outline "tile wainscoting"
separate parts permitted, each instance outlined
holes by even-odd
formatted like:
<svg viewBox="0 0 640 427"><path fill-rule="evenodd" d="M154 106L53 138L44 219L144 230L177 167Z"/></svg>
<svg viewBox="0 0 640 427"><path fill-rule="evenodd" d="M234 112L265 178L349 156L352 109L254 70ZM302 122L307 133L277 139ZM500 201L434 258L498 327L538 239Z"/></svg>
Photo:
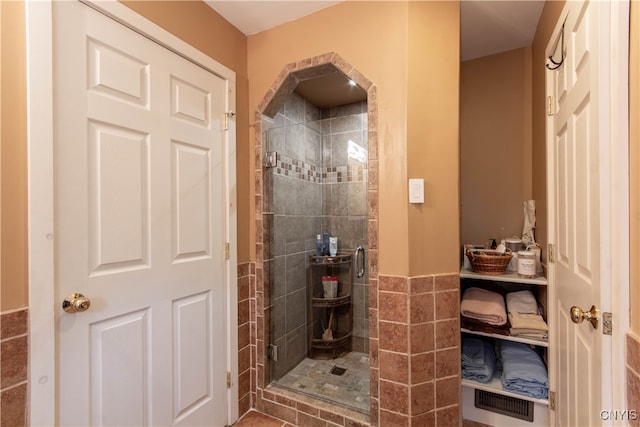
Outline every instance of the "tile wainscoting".
<svg viewBox="0 0 640 427"><path fill-rule="evenodd" d="M22 309L0 314L0 420L1 426L10 426L15 427L28 425L27 408L27 398L28 390L27 386L28 372L28 309Z"/></svg>
<svg viewBox="0 0 640 427"><path fill-rule="evenodd" d="M263 330L256 312L256 271L254 262L240 265L238 269L239 284L240 402L240 416L252 408L295 425L314 425L328 421L337 425L352 426L382 425L415 426L451 426L461 424L460 395L459 275L455 274L413 277L379 276L379 285L370 286L370 324L371 396L372 404L370 417L312 398L267 385L264 376L264 355L259 359L257 351L264 354ZM250 356L250 366L246 368L243 355L246 351Z"/></svg>
<svg viewBox="0 0 640 427"><path fill-rule="evenodd" d="M626 358L627 363L626 370L627 410L633 411L634 416L629 417L628 425L636 427L640 426L640 337L631 333L627 333Z"/></svg>

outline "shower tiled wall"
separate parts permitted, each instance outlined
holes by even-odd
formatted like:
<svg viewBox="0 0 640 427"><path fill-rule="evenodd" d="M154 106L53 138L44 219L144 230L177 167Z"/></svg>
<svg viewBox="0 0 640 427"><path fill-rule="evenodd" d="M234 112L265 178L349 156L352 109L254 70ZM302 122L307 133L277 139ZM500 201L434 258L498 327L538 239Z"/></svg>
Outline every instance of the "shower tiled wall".
<svg viewBox="0 0 640 427"><path fill-rule="evenodd" d="M28 360L28 310L24 309L0 314L0 367L0 420L2 426L23 426L28 425L27 418L27 382Z"/></svg>
<svg viewBox="0 0 640 427"><path fill-rule="evenodd" d="M328 231L333 236L338 236L339 251L353 254L358 246L367 247L368 206L367 201L367 165L368 153L367 130L367 103L361 102L348 105L322 110L323 160L323 229ZM368 340L368 274L361 278L354 278L352 299L354 323L353 328L353 350L367 353L369 349Z"/></svg>
<svg viewBox="0 0 640 427"><path fill-rule="evenodd" d="M269 237L270 257L264 261L268 264L270 288L269 301L271 343L278 347L278 361L271 364L271 378L277 380L306 357L307 349L306 323L307 319L306 269L308 262L308 253L315 248L316 235L322 232L322 190L321 183L322 157L322 137L319 125L320 110L294 93L287 100L273 120L265 118L263 122L267 142L265 150L277 152L277 164L265 175L270 211L262 216Z"/></svg>
<svg viewBox="0 0 640 427"><path fill-rule="evenodd" d="M265 151L277 152L276 165L265 174L269 211L262 216L269 240L270 254L267 259L270 283L270 298L271 342L278 347L278 362L271 364L271 377L276 380L298 364L306 355L308 338L305 333L307 301L306 289L308 254L315 250L316 236L326 231L338 238L339 251L353 253L358 245L366 246L367 238L367 106L365 102L321 110L293 92L273 119L263 117L262 128L265 133ZM355 281L353 288L354 331L353 350L368 352L368 331L367 276Z"/></svg>

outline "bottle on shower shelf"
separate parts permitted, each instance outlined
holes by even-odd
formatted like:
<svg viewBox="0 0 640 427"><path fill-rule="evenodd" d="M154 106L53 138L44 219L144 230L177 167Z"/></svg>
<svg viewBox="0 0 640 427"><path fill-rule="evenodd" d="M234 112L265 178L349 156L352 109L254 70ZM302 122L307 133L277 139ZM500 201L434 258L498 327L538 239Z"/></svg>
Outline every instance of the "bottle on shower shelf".
<svg viewBox="0 0 640 427"><path fill-rule="evenodd" d="M329 251L330 256L335 256L337 255L338 243L338 238L336 237L330 237L329 240Z"/></svg>
<svg viewBox="0 0 640 427"><path fill-rule="evenodd" d="M330 255L329 250L330 250L329 245L330 247L329 240L330 236L328 232L324 232L323 235L323 241L322 239L323 245L323 251L322 255L328 256Z"/></svg>

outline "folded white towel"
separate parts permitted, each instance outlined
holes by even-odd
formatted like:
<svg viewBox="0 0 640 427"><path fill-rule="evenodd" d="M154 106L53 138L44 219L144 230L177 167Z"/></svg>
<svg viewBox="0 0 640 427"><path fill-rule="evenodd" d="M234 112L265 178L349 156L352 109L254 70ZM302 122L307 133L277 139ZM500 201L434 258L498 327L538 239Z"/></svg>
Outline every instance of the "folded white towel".
<svg viewBox="0 0 640 427"><path fill-rule="evenodd" d="M527 290L522 291L511 292L506 295L507 312L511 312L537 314L538 312L538 307L537 302L533 294Z"/></svg>

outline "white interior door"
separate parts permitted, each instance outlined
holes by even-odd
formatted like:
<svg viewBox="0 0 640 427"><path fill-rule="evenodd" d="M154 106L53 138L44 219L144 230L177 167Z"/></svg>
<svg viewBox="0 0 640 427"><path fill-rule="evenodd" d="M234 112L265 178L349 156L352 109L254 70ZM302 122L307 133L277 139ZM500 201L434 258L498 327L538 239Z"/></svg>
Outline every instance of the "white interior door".
<svg viewBox="0 0 640 427"><path fill-rule="evenodd" d="M601 410L611 408L611 341L602 337L602 318L595 328L588 320L580 324L573 323L570 312L573 305L587 311L593 306L600 310L610 311L608 298L611 242L609 238L610 222L608 199L610 190L609 150L610 114L609 72L606 65L610 54L605 42L609 29L609 14L607 2L571 1L566 4L547 51L558 63L564 54L564 62L557 69L547 71L547 94L551 96L552 113L547 122L548 134L547 143L549 186L549 242L553 244L553 262L549 263L550 282L553 286L552 319L553 335L550 347L554 373L552 387L556 392L556 424L560 426L593 426L602 424Z"/></svg>
<svg viewBox="0 0 640 427"><path fill-rule="evenodd" d="M225 81L79 2L54 2L54 86L55 274L57 307L68 294L81 293L92 301L88 311L72 313L57 310L57 425L196 425L219 426L227 424L227 305L224 252L226 222L223 168L223 121L226 103Z"/></svg>

